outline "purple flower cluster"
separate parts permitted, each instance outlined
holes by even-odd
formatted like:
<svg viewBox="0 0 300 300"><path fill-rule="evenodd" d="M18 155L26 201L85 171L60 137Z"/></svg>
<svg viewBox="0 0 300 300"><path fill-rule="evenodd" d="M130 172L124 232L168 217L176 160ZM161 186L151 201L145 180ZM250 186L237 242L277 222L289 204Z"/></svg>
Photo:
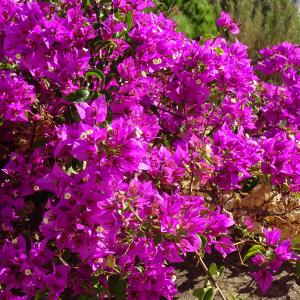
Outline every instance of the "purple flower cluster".
<svg viewBox="0 0 300 300"><path fill-rule="evenodd" d="M280 230L274 228L270 230L264 229L265 242L269 249L268 250L263 247L260 247L259 253L251 258L253 264L259 267L260 270L251 274L257 282L263 294L267 292L271 285L273 280L273 275L271 274L278 272L283 263L290 260L299 260L299 257L295 255L291 248L292 248L292 244L290 239L280 241Z"/></svg>
<svg viewBox="0 0 300 300"><path fill-rule="evenodd" d="M233 22L229 14L223 11L222 11L217 21L217 25L220 27L225 29L226 30L227 30L233 34L236 35L239 33L239 29L237 24Z"/></svg>
<svg viewBox="0 0 300 300"><path fill-rule="evenodd" d="M31 114L31 108L35 101L36 97L33 86L26 82L22 76L18 75L12 71L0 70L0 91L1 95L0 106L0 113L3 119L7 121L18 122L28 122L28 114Z"/></svg>
<svg viewBox="0 0 300 300"><path fill-rule="evenodd" d="M63 12L64 16L61 16L63 8L56 7L43 2L20 3L13 1L8 1L2 6L3 11L2 18L4 18L1 25L2 36L1 43L4 47L0 53L0 57L4 57L19 64L20 69L24 72L28 72L37 80L46 79L56 84L63 91L68 91L75 88L71 80L82 74L89 66L90 52L85 46L85 42L94 37L94 33L88 18L84 17L79 5L75 2L68 5ZM7 17L6 4L11 11Z"/></svg>
<svg viewBox="0 0 300 300"><path fill-rule="evenodd" d="M213 247L224 257L235 250L229 229L236 223L203 190L226 192L240 189L244 180L252 176L253 167L260 168L261 175L271 175L273 185L287 184L292 191L299 191L299 130L297 126L300 78L296 72L300 58L299 48L289 44L261 51L264 58L255 68L267 74L279 72L283 78L280 86L268 84L258 78L248 57L246 46L237 41L229 45L222 37L199 42L192 41L176 31L174 21L144 10L153 7L152 1L113 0L108 6L107 1L32 1L4 0L0 8L0 132L3 137L1 142L0 253L0 299L31 299L45 296L50 299L70 299L83 295L102 299L123 291L129 299L172 299L176 292L174 270L169 264L182 261L187 253L210 252ZM236 34L239 28L223 13L217 24ZM282 241L275 251L280 260L290 260L295 256L287 257ZM284 101L284 107L278 107L277 102Z"/></svg>

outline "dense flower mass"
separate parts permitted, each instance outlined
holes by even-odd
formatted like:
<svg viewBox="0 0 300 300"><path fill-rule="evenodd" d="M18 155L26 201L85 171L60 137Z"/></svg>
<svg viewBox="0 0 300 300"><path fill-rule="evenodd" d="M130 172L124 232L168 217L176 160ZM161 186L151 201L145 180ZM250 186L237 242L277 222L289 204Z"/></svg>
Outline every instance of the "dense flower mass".
<svg viewBox="0 0 300 300"><path fill-rule="evenodd" d="M230 44L220 36L198 42L189 40L184 34L176 32L175 23L161 14L151 13L152 0L81 1L77 0L40 1L3 0L0 9L0 151L1 166L0 228L0 299L78 299L110 298L114 296L118 299L172 299L176 294L176 279L172 263L183 261L188 253L204 254L216 250L224 257L236 250L230 231L235 224L246 227L249 222L242 223L221 207L221 197L231 194L244 196L255 187L255 179L263 180L270 190L287 195L300 192L300 134L299 130L300 104L300 47L286 43L261 51L261 60L253 66L247 54L247 47L236 40ZM284 262L298 260L289 239L280 239L280 230L264 228L259 247L252 251L251 261L258 269L253 275L263 292L268 291L274 274ZM240 30L225 12L216 23L236 35Z"/></svg>

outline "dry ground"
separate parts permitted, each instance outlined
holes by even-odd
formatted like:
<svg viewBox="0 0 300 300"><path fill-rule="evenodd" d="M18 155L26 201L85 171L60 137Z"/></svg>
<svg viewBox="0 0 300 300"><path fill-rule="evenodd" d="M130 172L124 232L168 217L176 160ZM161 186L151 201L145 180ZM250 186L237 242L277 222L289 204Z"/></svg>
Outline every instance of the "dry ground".
<svg viewBox="0 0 300 300"><path fill-rule="evenodd" d="M212 262L216 262L218 266L224 265L226 269L218 281L220 287L226 296L234 296L240 299L247 300L255 300L259 299L266 300L274 299L295 300L300 300L300 280L294 273L291 266L287 266L287 270L280 273L276 276L276 279L267 294L263 296L260 292L252 278L249 271L249 268L241 265L239 260L236 254L232 254L224 260L221 259L219 255L215 253L212 261L211 257L204 257L204 261L208 265ZM203 287L205 274L202 270L200 265L196 268L197 261L192 257L188 257L184 263L179 264L175 264L176 269L177 283L179 291L177 299L180 300L193 300L197 298L192 295L193 288ZM221 299L217 293L214 299L217 300Z"/></svg>

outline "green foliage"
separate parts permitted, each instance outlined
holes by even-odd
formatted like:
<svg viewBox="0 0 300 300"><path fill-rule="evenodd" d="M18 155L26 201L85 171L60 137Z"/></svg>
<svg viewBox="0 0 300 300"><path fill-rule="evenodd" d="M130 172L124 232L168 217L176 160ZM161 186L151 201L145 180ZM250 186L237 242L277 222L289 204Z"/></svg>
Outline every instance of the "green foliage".
<svg viewBox="0 0 300 300"><path fill-rule="evenodd" d="M203 251L205 248L207 244L207 238L203 235L200 234L198 235L201 241L201 247L200 251Z"/></svg>
<svg viewBox="0 0 300 300"><path fill-rule="evenodd" d="M72 102L83 102L87 101L90 95L90 94L89 90L85 88L80 88L82 89L79 89L65 97L65 100Z"/></svg>
<svg viewBox="0 0 300 300"><path fill-rule="evenodd" d="M218 13L223 10L229 13L235 21L237 21L240 25L240 32L238 39L249 46L249 53L252 58L258 57L257 50L285 41L296 43L300 43L300 18L297 7L289 0L219 0L221 1L213 0L212 2L215 8Z"/></svg>
<svg viewBox="0 0 300 300"><path fill-rule="evenodd" d="M101 70L97 69L92 69L88 70L85 74L86 79L88 77L92 77L94 76L98 78L98 79L103 81L104 79L104 74Z"/></svg>
<svg viewBox="0 0 300 300"><path fill-rule="evenodd" d="M212 287L208 287L204 288L198 288L193 290L193 296L197 297L197 299L202 300L213 300L214 298L215 291L214 290Z"/></svg>
<svg viewBox="0 0 300 300"><path fill-rule="evenodd" d="M264 246L260 245L253 245L247 252L243 260L245 261L254 256L257 254L261 253L265 253L266 252L266 248L265 250Z"/></svg>
<svg viewBox="0 0 300 300"><path fill-rule="evenodd" d="M249 46L249 53L252 58L259 58L258 50L285 41L300 44L300 18L298 10L293 1L289 0L194 0L187 1L181 0L162 0L157 1L159 10L160 10L172 17L176 21L179 31L186 32L189 37L193 38L197 38L201 35L208 34L216 35L217 29L215 23L218 16L221 10L227 11L240 26L240 33L237 39Z"/></svg>
<svg viewBox="0 0 300 300"><path fill-rule="evenodd" d="M204 286L200 288L195 288L193 291L193 296L194 296L199 300L213 300L217 291L216 286L217 288L216 283L225 270L225 266L221 266L218 270L217 264L213 263L208 267L206 278L205 276Z"/></svg>
<svg viewBox="0 0 300 300"><path fill-rule="evenodd" d="M222 266L218 269L217 265L214 263L210 264L210 265L208 269L208 273L209 272L211 276L216 276L214 277L219 278L223 273L225 269L225 268L226 267Z"/></svg>
<svg viewBox="0 0 300 300"><path fill-rule="evenodd" d="M126 297L126 290L127 282L123 279L116 275L112 276L111 276L108 281L109 285L110 294L114 296L116 300L124 300Z"/></svg>
<svg viewBox="0 0 300 300"><path fill-rule="evenodd" d="M184 18L188 19L189 23L178 22L178 30L185 30L187 27L191 31L190 36L197 39L200 35L209 34L216 34L217 30L215 22L217 16L216 12L208 0L204 0L200 1L196 0L187 1L179 0L175 2L180 7L180 11ZM177 18L175 16L175 21L179 20L180 13ZM191 24L191 27L188 26Z"/></svg>
<svg viewBox="0 0 300 300"><path fill-rule="evenodd" d="M211 275L213 275L217 274L218 270L217 265L214 263L213 263L209 266L208 270Z"/></svg>
<svg viewBox="0 0 300 300"><path fill-rule="evenodd" d="M194 38L198 38L202 35L207 34L216 34L217 30L215 22L217 16L215 8L210 4L209 0L189 0L191 1L177 0L174 1L170 0L163 0L159 2L160 7L163 11L173 17L177 24L177 29L182 32L186 32L189 37Z"/></svg>

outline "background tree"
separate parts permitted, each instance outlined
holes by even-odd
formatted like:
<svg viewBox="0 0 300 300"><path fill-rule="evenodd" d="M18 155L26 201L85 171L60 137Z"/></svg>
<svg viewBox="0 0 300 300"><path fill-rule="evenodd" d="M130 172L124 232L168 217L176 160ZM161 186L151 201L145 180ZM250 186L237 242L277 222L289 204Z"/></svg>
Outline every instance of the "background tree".
<svg viewBox="0 0 300 300"><path fill-rule="evenodd" d="M163 0L161 1L156 1L160 4L160 9L172 16L176 22L178 26L178 31L186 32L189 37L194 38L198 38L204 34L217 34L217 28L215 22L218 15L217 14L218 10L212 4L209 0L201 0L203 1L195 0L186 1L182 0Z"/></svg>
<svg viewBox="0 0 300 300"><path fill-rule="evenodd" d="M249 46L249 53L252 58L258 58L257 50L285 41L300 44L300 20L299 11L294 2L290 0L204 0L200 1L196 0L185 1L181 0L160 0L160 9L172 16L178 25L178 30L186 32L191 38L196 38L205 33L215 34L216 30L215 21L221 10L227 11L240 26L239 40Z"/></svg>
<svg viewBox="0 0 300 300"><path fill-rule="evenodd" d="M248 45L250 55L256 58L258 50L284 41L288 41L294 43L300 43L300 18L296 5L289 0L236 0L213 0L212 3L216 12L223 10L229 13L236 21L240 23L240 29L239 40Z"/></svg>

